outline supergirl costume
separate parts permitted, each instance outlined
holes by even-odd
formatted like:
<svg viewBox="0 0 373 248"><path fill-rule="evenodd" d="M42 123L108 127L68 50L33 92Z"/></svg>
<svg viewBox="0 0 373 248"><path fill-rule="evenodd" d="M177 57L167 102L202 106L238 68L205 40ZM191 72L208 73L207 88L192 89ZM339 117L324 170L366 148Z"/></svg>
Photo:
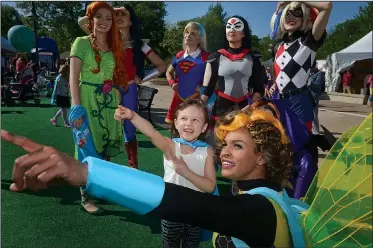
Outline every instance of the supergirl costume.
<svg viewBox="0 0 373 248"><path fill-rule="evenodd" d="M204 45L200 45L198 49L192 53L188 54L188 52L183 50L177 53L171 62L172 67L175 68L175 80L169 80L169 84L171 87L175 84L178 84L178 91L173 93L173 97L166 117L165 122L172 123L174 118L174 113L177 107L188 98L199 98L200 94L197 89L202 86L206 66L206 62L210 54L203 49ZM202 25L198 23L193 22L199 29L201 43L204 42L206 34L204 29Z"/></svg>

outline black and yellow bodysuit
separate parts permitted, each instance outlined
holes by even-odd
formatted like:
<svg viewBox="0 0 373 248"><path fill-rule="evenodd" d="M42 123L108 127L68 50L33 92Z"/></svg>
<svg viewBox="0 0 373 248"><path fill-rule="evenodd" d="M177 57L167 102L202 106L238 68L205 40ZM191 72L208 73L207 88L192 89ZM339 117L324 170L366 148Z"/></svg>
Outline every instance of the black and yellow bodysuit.
<svg viewBox="0 0 373 248"><path fill-rule="evenodd" d="M218 233L214 242L216 247L235 247L231 241L231 237L241 240L249 247L291 247L292 243L285 215L281 208L264 196L257 194L241 194L234 196L217 196L192 190L188 188L165 182L161 177L148 173L121 166L105 161L90 157L84 162L88 163L88 176L86 190L91 195L127 208L139 214L148 214L165 220L194 225ZM237 185L241 191L246 191L260 187L266 187L279 192L281 188L271 181L263 179L255 179L257 180L238 181Z"/></svg>

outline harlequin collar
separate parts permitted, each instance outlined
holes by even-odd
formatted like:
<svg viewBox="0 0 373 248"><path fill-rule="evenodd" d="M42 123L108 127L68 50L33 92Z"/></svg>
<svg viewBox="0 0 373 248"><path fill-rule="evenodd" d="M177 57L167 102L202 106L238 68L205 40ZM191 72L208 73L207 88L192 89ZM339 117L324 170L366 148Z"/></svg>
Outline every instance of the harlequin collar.
<svg viewBox="0 0 373 248"><path fill-rule="evenodd" d="M283 34L282 38L280 39L284 42L292 42L305 35L306 34L302 31L301 31L297 30L299 31L294 32L290 37L288 33Z"/></svg>

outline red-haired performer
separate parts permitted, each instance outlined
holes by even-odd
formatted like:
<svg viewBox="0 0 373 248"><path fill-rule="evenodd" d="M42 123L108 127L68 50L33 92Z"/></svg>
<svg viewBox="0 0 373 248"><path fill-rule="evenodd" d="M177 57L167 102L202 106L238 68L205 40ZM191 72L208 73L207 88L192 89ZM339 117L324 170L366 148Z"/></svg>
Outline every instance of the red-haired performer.
<svg viewBox="0 0 373 248"><path fill-rule="evenodd" d="M120 49L119 32L116 19L113 8L106 2L93 2L87 7L86 17L88 21L85 27L90 35L76 38L71 48L70 55L70 85L72 100L72 106L69 118L73 128L74 140L76 144L75 157L81 161L88 156L92 156L100 158L108 158L123 152L123 142L122 125L113 119L114 112L120 102L120 94L114 83L125 81L125 73L120 61ZM90 213L100 213L99 208L95 207L89 200L88 196L81 188L82 200L82 206Z"/></svg>

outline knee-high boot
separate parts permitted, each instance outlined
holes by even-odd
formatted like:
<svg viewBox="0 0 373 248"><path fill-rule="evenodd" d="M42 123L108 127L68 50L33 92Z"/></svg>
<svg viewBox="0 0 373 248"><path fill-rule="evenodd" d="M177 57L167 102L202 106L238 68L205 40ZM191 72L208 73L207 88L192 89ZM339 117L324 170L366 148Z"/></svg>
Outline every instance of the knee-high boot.
<svg viewBox="0 0 373 248"><path fill-rule="evenodd" d="M126 142L125 145L126 151L128 159L128 162L130 167L138 169L138 144L137 140L132 140L134 141Z"/></svg>

